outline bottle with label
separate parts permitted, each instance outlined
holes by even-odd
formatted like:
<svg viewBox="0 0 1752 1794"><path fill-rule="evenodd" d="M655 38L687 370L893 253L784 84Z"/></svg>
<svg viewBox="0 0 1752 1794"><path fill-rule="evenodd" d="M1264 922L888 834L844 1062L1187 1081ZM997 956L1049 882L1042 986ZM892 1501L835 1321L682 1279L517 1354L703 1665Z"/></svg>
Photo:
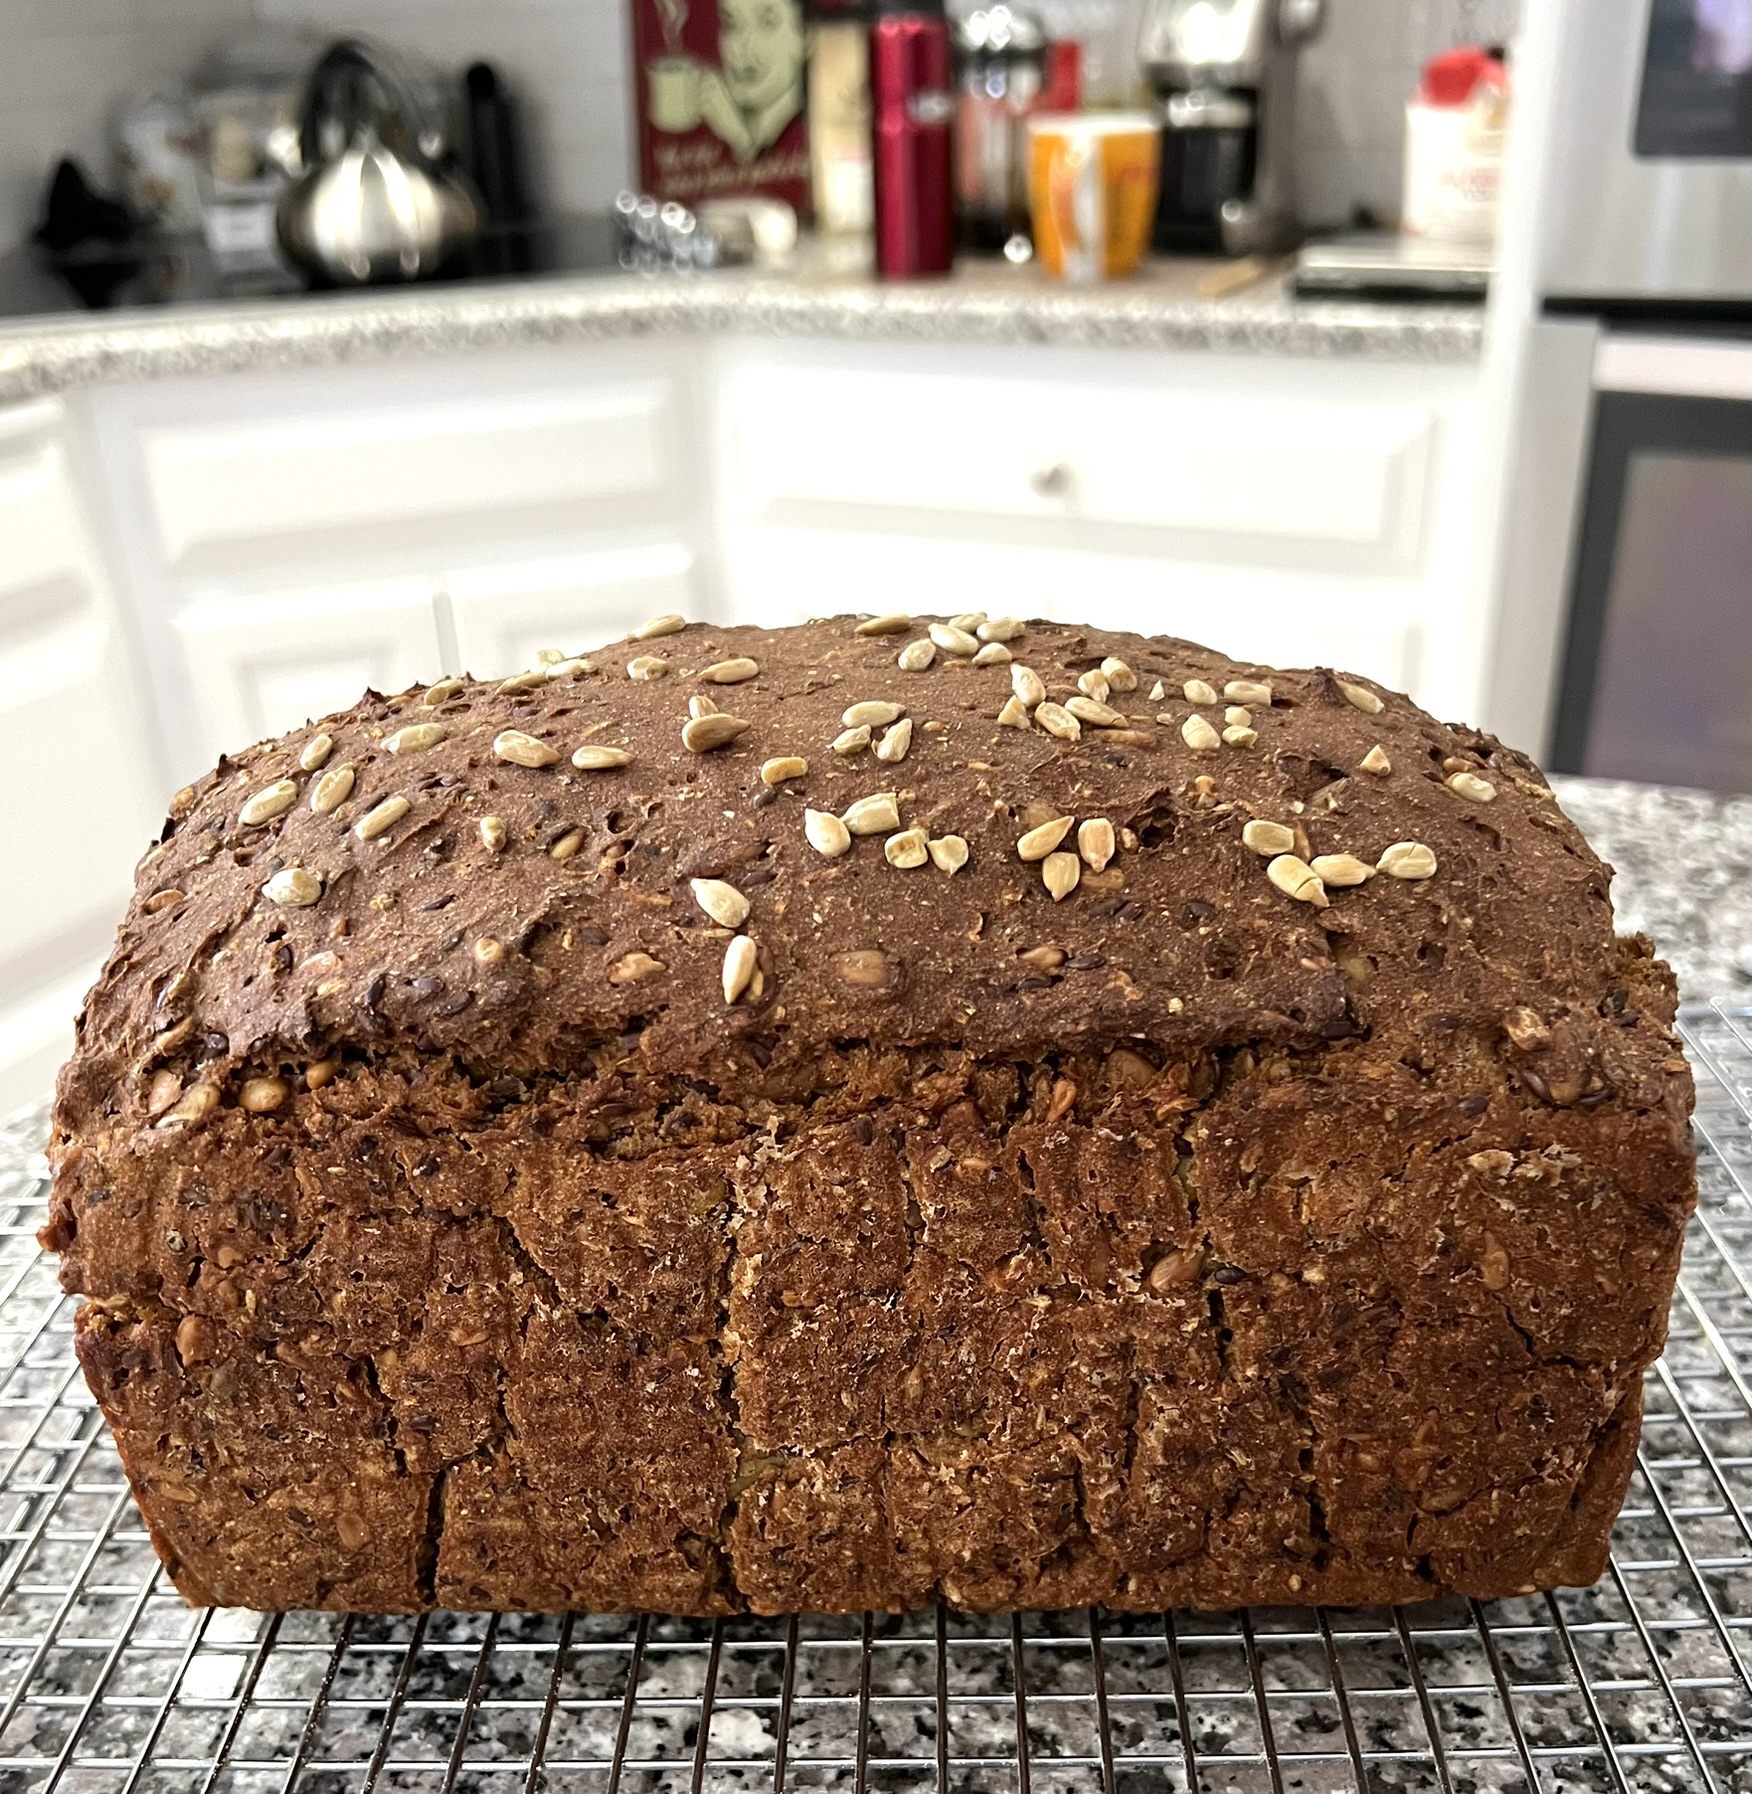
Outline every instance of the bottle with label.
<svg viewBox="0 0 1752 1794"><path fill-rule="evenodd" d="M870 78L873 139L876 269L883 278L907 278L946 273L952 265L955 243L951 132L954 104L949 33L940 0L879 0L870 33Z"/></svg>
<svg viewBox="0 0 1752 1794"><path fill-rule="evenodd" d="M817 229L832 236L869 233L874 218L869 71L869 12L867 0L809 0L807 14L809 25L808 109L813 207Z"/></svg>

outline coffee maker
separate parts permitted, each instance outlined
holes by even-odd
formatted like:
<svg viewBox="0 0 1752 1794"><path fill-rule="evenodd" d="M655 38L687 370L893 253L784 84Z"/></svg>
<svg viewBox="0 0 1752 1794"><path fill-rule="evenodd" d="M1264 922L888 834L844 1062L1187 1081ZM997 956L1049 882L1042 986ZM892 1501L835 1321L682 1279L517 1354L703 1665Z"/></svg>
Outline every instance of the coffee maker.
<svg viewBox="0 0 1752 1794"><path fill-rule="evenodd" d="M1151 0L1140 37L1140 60L1156 100L1162 135L1160 186L1153 241L1164 252L1241 255L1290 247L1295 233L1292 170L1298 51L1320 30L1325 0Z"/></svg>

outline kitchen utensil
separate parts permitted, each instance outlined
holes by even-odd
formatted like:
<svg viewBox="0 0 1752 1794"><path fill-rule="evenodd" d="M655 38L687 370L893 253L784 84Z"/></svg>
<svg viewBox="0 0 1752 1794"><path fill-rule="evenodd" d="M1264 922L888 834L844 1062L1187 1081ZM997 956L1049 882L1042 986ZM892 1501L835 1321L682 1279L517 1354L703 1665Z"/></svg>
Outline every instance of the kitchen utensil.
<svg viewBox="0 0 1752 1794"><path fill-rule="evenodd" d="M927 0L882 0L871 30L870 71L873 139L876 270L885 279L946 273L953 262L954 244L951 125L954 110L950 40L943 12Z"/></svg>
<svg viewBox="0 0 1752 1794"><path fill-rule="evenodd" d="M277 235L287 257L315 278L343 285L429 276L476 240L483 208L463 177L444 165L445 141L441 127L381 53L356 40L340 40L322 55L307 81L301 110L300 139L305 172L283 195L276 210Z"/></svg>
<svg viewBox="0 0 1752 1794"><path fill-rule="evenodd" d="M1185 252L1243 254L1287 247L1295 236L1292 172L1297 55L1323 23L1324 0L1151 0L1140 41L1140 58L1157 99L1162 137L1160 196L1153 237L1158 248Z"/></svg>
<svg viewBox="0 0 1752 1794"><path fill-rule="evenodd" d="M1062 115L1042 114L1028 120L1031 206L1036 250L1049 273L1077 283L1089 283L1134 272L1147 245L1155 202L1160 144L1153 117L1146 112Z"/></svg>

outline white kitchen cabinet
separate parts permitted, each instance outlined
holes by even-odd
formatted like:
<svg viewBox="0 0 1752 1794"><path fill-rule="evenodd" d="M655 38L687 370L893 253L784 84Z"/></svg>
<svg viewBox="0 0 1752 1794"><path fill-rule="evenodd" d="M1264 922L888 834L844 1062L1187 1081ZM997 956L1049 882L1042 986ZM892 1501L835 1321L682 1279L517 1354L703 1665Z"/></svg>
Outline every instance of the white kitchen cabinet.
<svg viewBox="0 0 1752 1794"><path fill-rule="evenodd" d="M391 693L436 677L443 664L432 581L416 577L207 598L179 611L174 623L195 698L194 724L204 757L210 764L221 754L351 706L367 688Z"/></svg>
<svg viewBox="0 0 1752 1794"><path fill-rule="evenodd" d="M542 648L582 651L625 633L649 617L666 612L700 616L702 595L696 556L688 546L673 542L642 547L448 570L441 580L455 638L454 668L482 677L500 677L528 667Z"/></svg>
<svg viewBox="0 0 1752 1794"><path fill-rule="evenodd" d="M157 756L139 699L127 642L72 474L62 407L43 402L0 413L0 768L0 822L11 852L10 875L0 882L0 1113L41 1095L70 1044L73 1012L99 964L131 887L133 866L154 835L161 808Z"/></svg>

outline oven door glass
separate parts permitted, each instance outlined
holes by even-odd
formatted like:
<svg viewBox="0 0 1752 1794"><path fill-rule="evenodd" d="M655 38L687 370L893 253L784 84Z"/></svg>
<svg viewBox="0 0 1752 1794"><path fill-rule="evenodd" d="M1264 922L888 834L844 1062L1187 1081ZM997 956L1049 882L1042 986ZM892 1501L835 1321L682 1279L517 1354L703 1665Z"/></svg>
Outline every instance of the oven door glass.
<svg viewBox="0 0 1752 1794"><path fill-rule="evenodd" d="M1725 158L1752 156L1752 0L1652 0L1634 140L1637 155L1649 158L1686 157Z"/></svg>
<svg viewBox="0 0 1752 1794"><path fill-rule="evenodd" d="M1569 631L1551 760L1554 770L1733 792L1752 792L1752 401L1606 392L1599 395L1573 590Z"/></svg>

